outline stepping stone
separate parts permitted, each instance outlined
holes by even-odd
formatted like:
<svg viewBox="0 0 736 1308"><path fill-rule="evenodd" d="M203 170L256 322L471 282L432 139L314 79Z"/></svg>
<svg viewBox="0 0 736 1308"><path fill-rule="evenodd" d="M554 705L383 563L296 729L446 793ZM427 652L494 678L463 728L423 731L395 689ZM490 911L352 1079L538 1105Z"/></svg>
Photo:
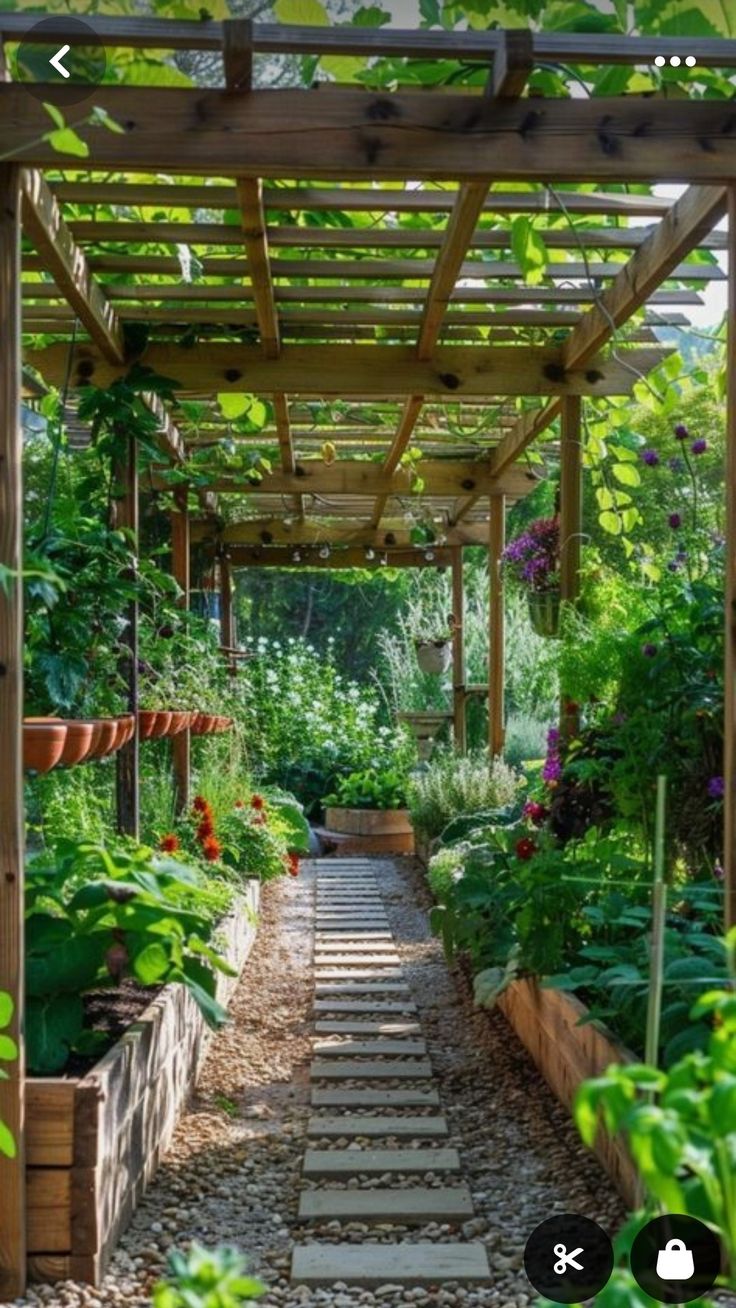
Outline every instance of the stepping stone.
<svg viewBox="0 0 736 1308"><path fill-rule="evenodd" d="M332 1087L328 1088L311 1088L310 1101L314 1107L349 1107L372 1108L426 1107L438 1107L440 1103L439 1094L435 1088L423 1089L360 1089Z"/></svg>
<svg viewBox="0 0 736 1308"><path fill-rule="evenodd" d="M314 962L316 967L325 966L341 966L395 967L400 965L401 960L397 953L362 954L342 953L333 954L329 953L323 954L315 954Z"/></svg>
<svg viewBox="0 0 736 1308"><path fill-rule="evenodd" d="M351 996L364 994L387 995L408 992L408 986L405 980L377 980L370 982L362 982L349 979L340 984L326 981L316 983L315 992L317 996L331 995L336 996Z"/></svg>
<svg viewBox="0 0 736 1308"><path fill-rule="evenodd" d="M426 1040L398 1039L351 1040L321 1040L317 1038L313 1046L313 1053L317 1055L361 1057L395 1055L418 1056L427 1055Z"/></svg>
<svg viewBox="0 0 736 1308"><path fill-rule="evenodd" d="M371 969L346 966L339 967L323 966L315 968L315 980L322 981L339 979L358 980L364 980L368 981L374 978L378 980L396 981L402 979L402 974L400 968L393 968L387 965L381 968Z"/></svg>
<svg viewBox="0 0 736 1308"><path fill-rule="evenodd" d="M369 1000L341 1000L317 999L312 1006L316 1012L358 1013L369 1013L374 1015L396 1013L413 1013L417 1012L415 1003L408 999L404 1002L393 1000L381 1003Z"/></svg>
<svg viewBox="0 0 736 1308"><path fill-rule="evenodd" d="M356 933L337 933L325 936L321 935L315 939L315 952L337 953L347 951L352 953L361 952L370 953L391 948L392 938L386 933L373 932L360 936Z"/></svg>
<svg viewBox="0 0 736 1308"><path fill-rule="evenodd" d="M334 1019L320 1019L315 1022L315 1030L318 1034L371 1036L420 1035L422 1028L418 1022L342 1020Z"/></svg>
<svg viewBox="0 0 736 1308"><path fill-rule="evenodd" d="M316 1179L335 1179L362 1175L381 1175L385 1173L414 1174L429 1172L456 1172L460 1170L460 1158L455 1148L387 1149L372 1149L347 1148L321 1150L307 1149L302 1173L306 1177Z"/></svg>
<svg viewBox="0 0 736 1308"><path fill-rule="evenodd" d="M308 1244L294 1249L291 1272L291 1282L315 1287L330 1286L337 1282L363 1287L378 1287L388 1284L404 1284L410 1287L440 1284L444 1282L490 1282L491 1278L486 1249L480 1242L456 1244L422 1242L417 1243L348 1245Z"/></svg>
<svg viewBox="0 0 736 1308"><path fill-rule="evenodd" d="M337 916L333 918L320 918L315 924L315 929L320 932L339 931L343 933L349 931L382 930L385 934L389 934L389 925L387 921L380 918L364 919L356 919L352 917Z"/></svg>
<svg viewBox="0 0 736 1308"><path fill-rule="evenodd" d="M302 1192L297 1217L304 1221L327 1222L337 1220L341 1222L389 1223L393 1225L424 1225L430 1222L462 1222L474 1217L472 1195L466 1185L449 1188L374 1189L370 1190L329 1188Z"/></svg>
<svg viewBox="0 0 736 1308"><path fill-rule="evenodd" d="M391 1115L378 1115L312 1116L309 1120L307 1135L314 1138L325 1137L374 1137L395 1136L424 1137L445 1137L448 1132L446 1119L442 1116L405 1116Z"/></svg>
<svg viewBox="0 0 736 1308"><path fill-rule="evenodd" d="M336 1059L316 1058L311 1062L310 1073L310 1080L326 1080L379 1079L383 1080L402 1079L432 1079L432 1064L426 1059L406 1059L388 1058L383 1061L376 1061L352 1059Z"/></svg>

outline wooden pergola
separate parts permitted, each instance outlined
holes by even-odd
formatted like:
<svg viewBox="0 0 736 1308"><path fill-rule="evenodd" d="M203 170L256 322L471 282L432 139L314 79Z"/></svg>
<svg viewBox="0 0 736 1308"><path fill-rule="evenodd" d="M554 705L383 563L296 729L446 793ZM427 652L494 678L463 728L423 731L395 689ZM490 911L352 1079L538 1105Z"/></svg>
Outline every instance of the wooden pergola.
<svg viewBox="0 0 736 1308"><path fill-rule="evenodd" d="M225 646L231 644L231 569L303 563L325 567L451 566L455 618L463 613L462 547L485 543L490 559L489 745L493 755L503 750L503 598L500 568L507 505L530 491L546 470L528 451L560 419L558 442L545 448L559 458L563 599L577 598L581 519L581 408L586 397L623 396L666 356L655 329L683 325L704 281L725 277L718 264L694 257L697 249L730 253L725 857L729 922L736 918L736 715L733 608L736 597L736 115L729 101L628 95L603 99L529 97L526 84L537 63L648 65L659 54L691 54L703 67L736 68L736 42L544 34L525 31L451 32L85 18L108 48L221 53L223 83L205 89L100 85L87 103L105 109L121 130L107 131L75 111L72 123L91 151L85 167L53 151L43 101L22 85L0 80L0 561L11 579L0 591L0 738L4 748L0 793L0 986L16 998L15 1029L22 1029L23 944L21 400L24 374L55 386L106 385L139 362L177 382L174 405L149 397L160 425L161 470L141 487L132 448L120 468L123 520L136 531L140 490L171 488L165 470L227 437L246 450L273 449L272 468L249 474L222 473L199 495L196 513L184 484L172 496L173 566L187 601L191 542L208 545L221 566ZM468 60L489 69L485 88L373 91L324 85L302 90L254 90L253 62L262 56L327 54ZM21 1294L26 1269L23 1166L24 1072L22 1059L0 1085L0 1114L20 1143L16 1162L0 1156L0 1298ZM531 286L511 254L508 217L531 217L550 253L543 278ZM1 41L79 41L61 17L1 14ZM263 431L232 431L217 397L244 393L268 400L271 415ZM122 823L136 830L137 743L121 753L119 796ZM463 747L466 697L462 621L456 622L453 708L456 742ZM678 182L686 188L676 201L625 191L627 184ZM188 785L189 741L184 734L174 741L180 797ZM197 250L198 276L186 279L176 246ZM410 527L419 511L432 543L416 545ZM102 207L105 218L79 217L79 205ZM712 230L729 210L729 234ZM330 225L309 225L314 214L331 215Z"/></svg>

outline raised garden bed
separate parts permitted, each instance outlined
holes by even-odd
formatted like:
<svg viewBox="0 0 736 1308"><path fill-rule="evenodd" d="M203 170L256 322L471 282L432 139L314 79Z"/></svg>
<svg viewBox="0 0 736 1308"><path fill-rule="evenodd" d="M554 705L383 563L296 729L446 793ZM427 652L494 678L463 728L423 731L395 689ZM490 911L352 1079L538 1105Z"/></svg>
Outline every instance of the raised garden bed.
<svg viewBox="0 0 736 1308"><path fill-rule="evenodd" d="M414 852L414 834L408 809L367 809L336 807L327 807L325 815L325 826L318 831L327 846L332 841L342 854L410 854Z"/></svg>
<svg viewBox="0 0 736 1308"><path fill-rule="evenodd" d="M171 1140L179 1113L199 1076L211 1034L189 992L181 985L166 985L141 1015L84 1077L37 1078L27 1083L27 1185L28 1273L30 1280L51 1281L70 1279L99 1284L116 1243ZM260 884L250 880L236 906L220 927L221 952L240 974L254 943ZM217 974L217 999L226 1005L238 979Z"/></svg>
<svg viewBox="0 0 736 1308"><path fill-rule="evenodd" d="M632 1061L633 1057L605 1028L595 1022L577 1025L587 1009L577 997L566 992L542 988L532 978L513 982L497 1002L499 1007L558 1099L570 1110L579 1085L586 1079L600 1075L611 1063ZM638 1204L639 1186L635 1166L623 1142L608 1136L601 1129L595 1148L599 1160L629 1207L634 1208Z"/></svg>

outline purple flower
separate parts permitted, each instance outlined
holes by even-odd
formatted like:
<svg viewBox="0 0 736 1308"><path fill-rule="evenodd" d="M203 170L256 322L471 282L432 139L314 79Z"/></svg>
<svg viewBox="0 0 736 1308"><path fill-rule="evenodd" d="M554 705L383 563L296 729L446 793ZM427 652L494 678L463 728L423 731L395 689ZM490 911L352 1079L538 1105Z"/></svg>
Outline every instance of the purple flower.
<svg viewBox="0 0 736 1308"><path fill-rule="evenodd" d="M660 461L659 453L653 449L646 449L641 452L641 459L648 467L656 467Z"/></svg>
<svg viewBox="0 0 736 1308"><path fill-rule="evenodd" d="M723 881L725 877L725 871L721 863L719 862L714 864L713 871L713 877L719 881Z"/></svg>
<svg viewBox="0 0 736 1308"><path fill-rule="evenodd" d="M557 755L552 755L545 760L542 772L542 779L547 783L556 783L560 780L562 773L561 761Z"/></svg>
<svg viewBox="0 0 736 1308"><path fill-rule="evenodd" d="M558 728L554 727L549 727L547 734L547 744L549 749L555 749L559 746L560 736L560 732Z"/></svg>
<svg viewBox="0 0 736 1308"><path fill-rule="evenodd" d="M709 779L707 789L708 795L714 799L722 799L724 796L725 786L723 776L714 776Z"/></svg>
<svg viewBox="0 0 736 1308"><path fill-rule="evenodd" d="M680 513L674 512L669 515L668 520L669 526L674 530L678 530L682 524L682 519Z"/></svg>
<svg viewBox="0 0 736 1308"><path fill-rule="evenodd" d="M689 434L687 426L683 423L678 423L674 429L674 436L679 441L683 441L688 438Z"/></svg>
<svg viewBox="0 0 736 1308"><path fill-rule="evenodd" d="M641 651L644 656L648 658L652 658L656 657L658 650L655 644L648 642L642 646Z"/></svg>
<svg viewBox="0 0 736 1308"><path fill-rule="evenodd" d="M691 452L695 455L703 454L707 450L708 446L707 442L704 438L700 438L691 443Z"/></svg>

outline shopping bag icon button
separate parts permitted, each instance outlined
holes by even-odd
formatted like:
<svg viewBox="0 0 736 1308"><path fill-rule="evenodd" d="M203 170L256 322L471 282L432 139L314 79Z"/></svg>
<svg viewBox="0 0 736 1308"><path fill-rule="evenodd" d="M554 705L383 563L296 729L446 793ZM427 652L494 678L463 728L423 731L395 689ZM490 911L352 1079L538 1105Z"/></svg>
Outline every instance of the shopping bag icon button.
<svg viewBox="0 0 736 1308"><path fill-rule="evenodd" d="M659 1277L664 1280L677 1281L689 1280L694 1274L694 1261L692 1251L687 1248L683 1240L677 1239L670 1239L664 1249L660 1249L658 1253L656 1270Z"/></svg>

